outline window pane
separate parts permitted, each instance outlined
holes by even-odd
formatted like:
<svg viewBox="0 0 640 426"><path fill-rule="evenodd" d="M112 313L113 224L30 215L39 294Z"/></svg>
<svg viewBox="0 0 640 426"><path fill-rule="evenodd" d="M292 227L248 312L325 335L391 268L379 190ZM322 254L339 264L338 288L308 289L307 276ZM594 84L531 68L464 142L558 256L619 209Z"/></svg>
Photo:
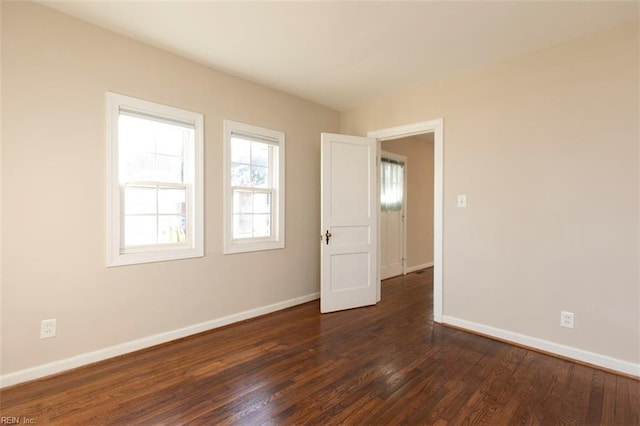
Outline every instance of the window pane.
<svg viewBox="0 0 640 426"><path fill-rule="evenodd" d="M125 197L124 204L124 211L126 215L135 214L156 214L156 188L125 187L124 192Z"/></svg>
<svg viewBox="0 0 640 426"><path fill-rule="evenodd" d="M120 181L125 182L136 180L149 180L153 179L155 172L155 150L154 133L152 123L148 120L124 115L120 115L118 121L118 141L120 157Z"/></svg>
<svg viewBox="0 0 640 426"><path fill-rule="evenodd" d="M183 173L183 158L179 157L163 155L156 155L156 178L158 181L180 183L184 182Z"/></svg>
<svg viewBox="0 0 640 426"><path fill-rule="evenodd" d="M195 139L195 131L181 126L165 123L150 119L120 115L118 123L119 134L118 147L120 159L120 182L145 181L183 182L184 168L184 157L185 143L193 143Z"/></svg>
<svg viewBox="0 0 640 426"><path fill-rule="evenodd" d="M147 215L145 216L125 216L125 246L147 245L156 244L157 218L155 215Z"/></svg>
<svg viewBox="0 0 640 426"><path fill-rule="evenodd" d="M158 209L160 214L186 214L186 189L158 189Z"/></svg>
<svg viewBox="0 0 640 426"><path fill-rule="evenodd" d="M240 214L234 215L233 238L237 239L244 238L252 238L252 215Z"/></svg>
<svg viewBox="0 0 640 426"><path fill-rule="evenodd" d="M254 237L267 237L271 235L270 222L270 215L261 214L257 214L253 216L253 229Z"/></svg>
<svg viewBox="0 0 640 426"><path fill-rule="evenodd" d="M384 159L381 160L381 206L383 211L388 210L401 210L403 202L403 183L404 179L403 174L403 165L401 164Z"/></svg>
<svg viewBox="0 0 640 426"><path fill-rule="evenodd" d="M154 135L152 125L150 121L141 118L124 115L119 115L118 120L118 131L119 145L133 152L143 152L154 153Z"/></svg>
<svg viewBox="0 0 640 426"><path fill-rule="evenodd" d="M235 163L239 163L250 164L251 156L251 142L235 137L231 137L231 162Z"/></svg>
<svg viewBox="0 0 640 426"><path fill-rule="evenodd" d="M239 191L234 191L233 212L236 213L253 213L253 197L251 192L243 191Z"/></svg>
<svg viewBox="0 0 640 426"><path fill-rule="evenodd" d="M270 194L266 193L253 193L253 213L271 213L271 203L270 198L271 198Z"/></svg>
<svg viewBox="0 0 640 426"><path fill-rule="evenodd" d="M184 141L193 139L194 130L165 123L157 123L155 131L156 153L181 157L183 156L184 146Z"/></svg>
<svg viewBox="0 0 640 426"><path fill-rule="evenodd" d="M253 187L264 188L268 187L268 168L264 167L253 166L251 169L251 182Z"/></svg>
<svg viewBox="0 0 640 426"><path fill-rule="evenodd" d="M155 176L155 156L153 153L132 151L133 150L126 150L121 152L120 182L124 183L134 181L147 181L154 180Z"/></svg>
<svg viewBox="0 0 640 426"><path fill-rule="evenodd" d="M251 181L250 168L248 165L238 164L232 164L231 169L231 185L234 186L245 186L243 187L251 186Z"/></svg>
<svg viewBox="0 0 640 426"><path fill-rule="evenodd" d="M269 165L269 145L263 143L253 142L251 146L251 164L265 167Z"/></svg>
<svg viewBox="0 0 640 426"><path fill-rule="evenodd" d="M158 243L177 243L186 241L186 217L183 215L175 215L170 216L160 216L158 220Z"/></svg>

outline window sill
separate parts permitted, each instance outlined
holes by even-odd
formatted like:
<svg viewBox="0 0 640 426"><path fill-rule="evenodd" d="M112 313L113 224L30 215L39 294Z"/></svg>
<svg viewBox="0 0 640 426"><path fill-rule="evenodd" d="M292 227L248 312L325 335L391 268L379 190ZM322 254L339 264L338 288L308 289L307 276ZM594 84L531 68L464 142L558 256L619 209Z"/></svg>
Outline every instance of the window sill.
<svg viewBox="0 0 640 426"><path fill-rule="evenodd" d="M138 252L115 254L110 257L107 262L107 267L112 267L148 263L161 262L194 258L203 257L204 254L202 249L196 249L191 248L187 249L160 250L154 251Z"/></svg>
<svg viewBox="0 0 640 426"><path fill-rule="evenodd" d="M284 242L280 241L264 241L262 242L239 242L229 243L225 246L224 250L224 254L233 254L250 252L271 250L282 249L284 248Z"/></svg>

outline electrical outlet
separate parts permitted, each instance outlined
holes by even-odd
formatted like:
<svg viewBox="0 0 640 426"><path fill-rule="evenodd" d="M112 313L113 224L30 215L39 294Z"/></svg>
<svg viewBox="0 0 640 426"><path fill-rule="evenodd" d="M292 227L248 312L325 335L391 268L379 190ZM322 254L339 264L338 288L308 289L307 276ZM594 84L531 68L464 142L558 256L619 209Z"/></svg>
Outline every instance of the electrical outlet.
<svg viewBox="0 0 640 426"><path fill-rule="evenodd" d="M47 320L43 320L41 323L40 338L42 339L55 337L56 335L57 320L55 319L49 319Z"/></svg>
<svg viewBox="0 0 640 426"><path fill-rule="evenodd" d="M560 325L563 327L570 328L574 328L574 313L571 312L561 311L561 320Z"/></svg>

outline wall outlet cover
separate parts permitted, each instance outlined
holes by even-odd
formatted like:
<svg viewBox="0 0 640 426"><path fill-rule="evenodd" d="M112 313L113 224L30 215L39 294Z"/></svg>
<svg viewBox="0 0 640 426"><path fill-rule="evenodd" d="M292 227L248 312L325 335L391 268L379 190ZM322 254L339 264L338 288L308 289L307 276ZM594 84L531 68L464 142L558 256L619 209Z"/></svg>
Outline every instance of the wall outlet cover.
<svg viewBox="0 0 640 426"><path fill-rule="evenodd" d="M49 319L41 321L40 338L42 339L55 337L57 329L57 319Z"/></svg>

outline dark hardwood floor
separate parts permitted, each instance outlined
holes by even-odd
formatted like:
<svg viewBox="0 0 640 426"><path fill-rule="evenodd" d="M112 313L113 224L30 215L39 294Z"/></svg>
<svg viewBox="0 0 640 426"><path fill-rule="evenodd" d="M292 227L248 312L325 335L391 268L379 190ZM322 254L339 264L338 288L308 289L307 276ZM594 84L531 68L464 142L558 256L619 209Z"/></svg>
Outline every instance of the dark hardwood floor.
<svg viewBox="0 0 640 426"><path fill-rule="evenodd" d="M433 273L429 270L384 281L382 302L376 306L320 316L317 301L45 379L16 386L0 392L0 415L32 418L35 424L90 425L117 424L191 425L218 424L308 424L315 425L338 424L378 425L399 424L430 424L447 425L470 424L505 425L519 424L640 425L640 382L433 323L431 291Z"/></svg>

